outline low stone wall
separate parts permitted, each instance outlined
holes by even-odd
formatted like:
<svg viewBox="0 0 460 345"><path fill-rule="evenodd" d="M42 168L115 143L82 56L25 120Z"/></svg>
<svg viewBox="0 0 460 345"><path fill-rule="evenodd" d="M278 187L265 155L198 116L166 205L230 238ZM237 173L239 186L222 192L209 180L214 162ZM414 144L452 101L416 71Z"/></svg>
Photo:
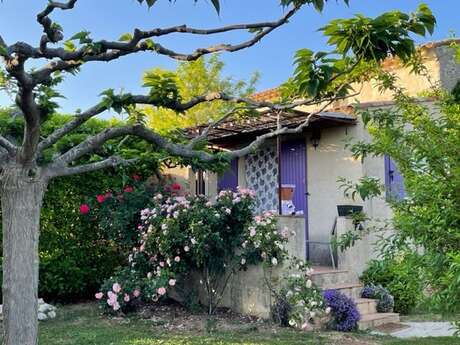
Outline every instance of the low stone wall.
<svg viewBox="0 0 460 345"><path fill-rule="evenodd" d="M229 283L222 301L221 306L231 308L234 312L266 318L270 317L270 308L272 304L272 296L264 279L271 279L272 286L279 286L283 275L283 266L281 265L270 272L264 272L262 265L257 266L249 266L247 270L240 272L233 277ZM291 216L281 216L279 219L279 227L282 228L286 227L295 232L295 236L291 236L287 248L290 255L300 258L305 258L305 220L303 217Z"/></svg>
<svg viewBox="0 0 460 345"><path fill-rule="evenodd" d="M362 239L356 241L354 245L343 252L339 250L337 251L338 263L338 268L342 270L346 270L359 276L360 276L367 266L368 261L372 256L374 247L370 242L369 236L365 235ZM337 220L337 239L343 234L353 229L354 227L352 219L347 217L339 217Z"/></svg>

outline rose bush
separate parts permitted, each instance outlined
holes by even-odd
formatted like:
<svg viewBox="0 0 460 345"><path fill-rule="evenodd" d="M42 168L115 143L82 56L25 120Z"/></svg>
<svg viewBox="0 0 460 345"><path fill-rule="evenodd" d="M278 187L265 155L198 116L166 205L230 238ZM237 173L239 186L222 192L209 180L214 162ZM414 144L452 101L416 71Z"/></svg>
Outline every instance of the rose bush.
<svg viewBox="0 0 460 345"><path fill-rule="evenodd" d="M128 259L133 280L143 281L147 278L148 283L137 283L139 290L143 285L156 288L150 294L144 295L150 301L157 301L167 295L172 286L192 272L197 274L201 283L200 287L206 292L208 311L213 313L221 300L224 291L231 276L237 272L246 269L247 265L261 263L270 267L278 265L287 255L284 245L288 239L289 231L285 229L279 232L274 214L269 212L259 216L253 217L254 191L239 188L237 192L223 191L214 199L203 196L175 196L158 193L153 199L152 206L141 211L139 224L136 228L139 240ZM125 303L121 302L120 307L115 302L114 291L109 289L114 283L123 284L110 279L103 287L101 291L109 301L101 299L104 304L109 305L114 311L128 309L131 300ZM110 296L106 294L111 291Z"/></svg>

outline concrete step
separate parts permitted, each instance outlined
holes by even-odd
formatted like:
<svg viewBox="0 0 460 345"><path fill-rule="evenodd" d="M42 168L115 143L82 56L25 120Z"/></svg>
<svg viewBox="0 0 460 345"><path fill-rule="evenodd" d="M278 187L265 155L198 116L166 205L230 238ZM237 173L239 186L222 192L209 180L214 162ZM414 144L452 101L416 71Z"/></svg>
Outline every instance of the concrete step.
<svg viewBox="0 0 460 345"><path fill-rule="evenodd" d="M368 314L373 314L377 313L376 307L377 305L377 300L373 299L363 298L356 298L355 301L357 305L357 307L359 311L362 316Z"/></svg>
<svg viewBox="0 0 460 345"><path fill-rule="evenodd" d="M323 267L312 267L314 270L311 277L313 282L318 286L322 286L338 284L343 283L358 283L359 281L357 276L353 273L346 270L342 270L334 269L327 267Z"/></svg>
<svg viewBox="0 0 460 345"><path fill-rule="evenodd" d="M335 284L320 286L320 287L323 291L328 290L337 290L342 293L354 299L356 299L360 298L363 285L358 283L338 283L340 284Z"/></svg>
<svg viewBox="0 0 460 345"><path fill-rule="evenodd" d="M373 313L369 314L361 315L361 319L358 323L359 330L365 330L370 328L374 328L385 324L392 323L399 323L400 319L399 314L395 313Z"/></svg>

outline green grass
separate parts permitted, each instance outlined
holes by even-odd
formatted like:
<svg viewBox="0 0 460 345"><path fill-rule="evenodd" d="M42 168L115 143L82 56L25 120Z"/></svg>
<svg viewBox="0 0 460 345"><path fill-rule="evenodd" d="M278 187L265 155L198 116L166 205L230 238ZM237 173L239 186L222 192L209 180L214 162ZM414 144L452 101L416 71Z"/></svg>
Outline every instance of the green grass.
<svg viewBox="0 0 460 345"><path fill-rule="evenodd" d="M334 332L311 332L307 333L286 329L271 328L259 330L255 327L238 329L238 331L217 331L213 333L199 332L193 332L167 331L161 323L135 317L111 319L101 315L94 304L81 304L72 306L60 307L57 319L40 323L40 345L238 345L330 345L334 344L349 345L400 345L404 344L417 345L449 345L460 344L460 339L448 338L434 338L403 340L387 337L377 337L364 333L347 334Z"/></svg>

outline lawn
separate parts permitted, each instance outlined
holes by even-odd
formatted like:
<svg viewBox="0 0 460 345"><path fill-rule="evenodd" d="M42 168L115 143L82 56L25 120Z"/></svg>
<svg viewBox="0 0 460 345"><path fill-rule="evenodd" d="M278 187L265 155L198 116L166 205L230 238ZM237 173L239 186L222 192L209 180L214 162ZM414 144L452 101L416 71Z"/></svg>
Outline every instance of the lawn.
<svg viewBox="0 0 460 345"><path fill-rule="evenodd" d="M399 345L403 344L424 345L449 345L460 344L460 339L448 338L432 338L405 340L396 339L391 337L378 337L363 333L348 334L332 332L313 332L307 333L273 327L243 326L236 330L220 329L218 328L211 332L205 324L203 330L181 330L181 325L176 324L174 330L168 330L166 321L155 318L142 319L138 317L124 318L110 318L100 315L98 308L93 304L81 304L71 306L61 307L58 311L58 317L54 320L41 323L40 340L40 345L200 345L231 345L235 344L246 345L310 345L330 344L353 345Z"/></svg>

